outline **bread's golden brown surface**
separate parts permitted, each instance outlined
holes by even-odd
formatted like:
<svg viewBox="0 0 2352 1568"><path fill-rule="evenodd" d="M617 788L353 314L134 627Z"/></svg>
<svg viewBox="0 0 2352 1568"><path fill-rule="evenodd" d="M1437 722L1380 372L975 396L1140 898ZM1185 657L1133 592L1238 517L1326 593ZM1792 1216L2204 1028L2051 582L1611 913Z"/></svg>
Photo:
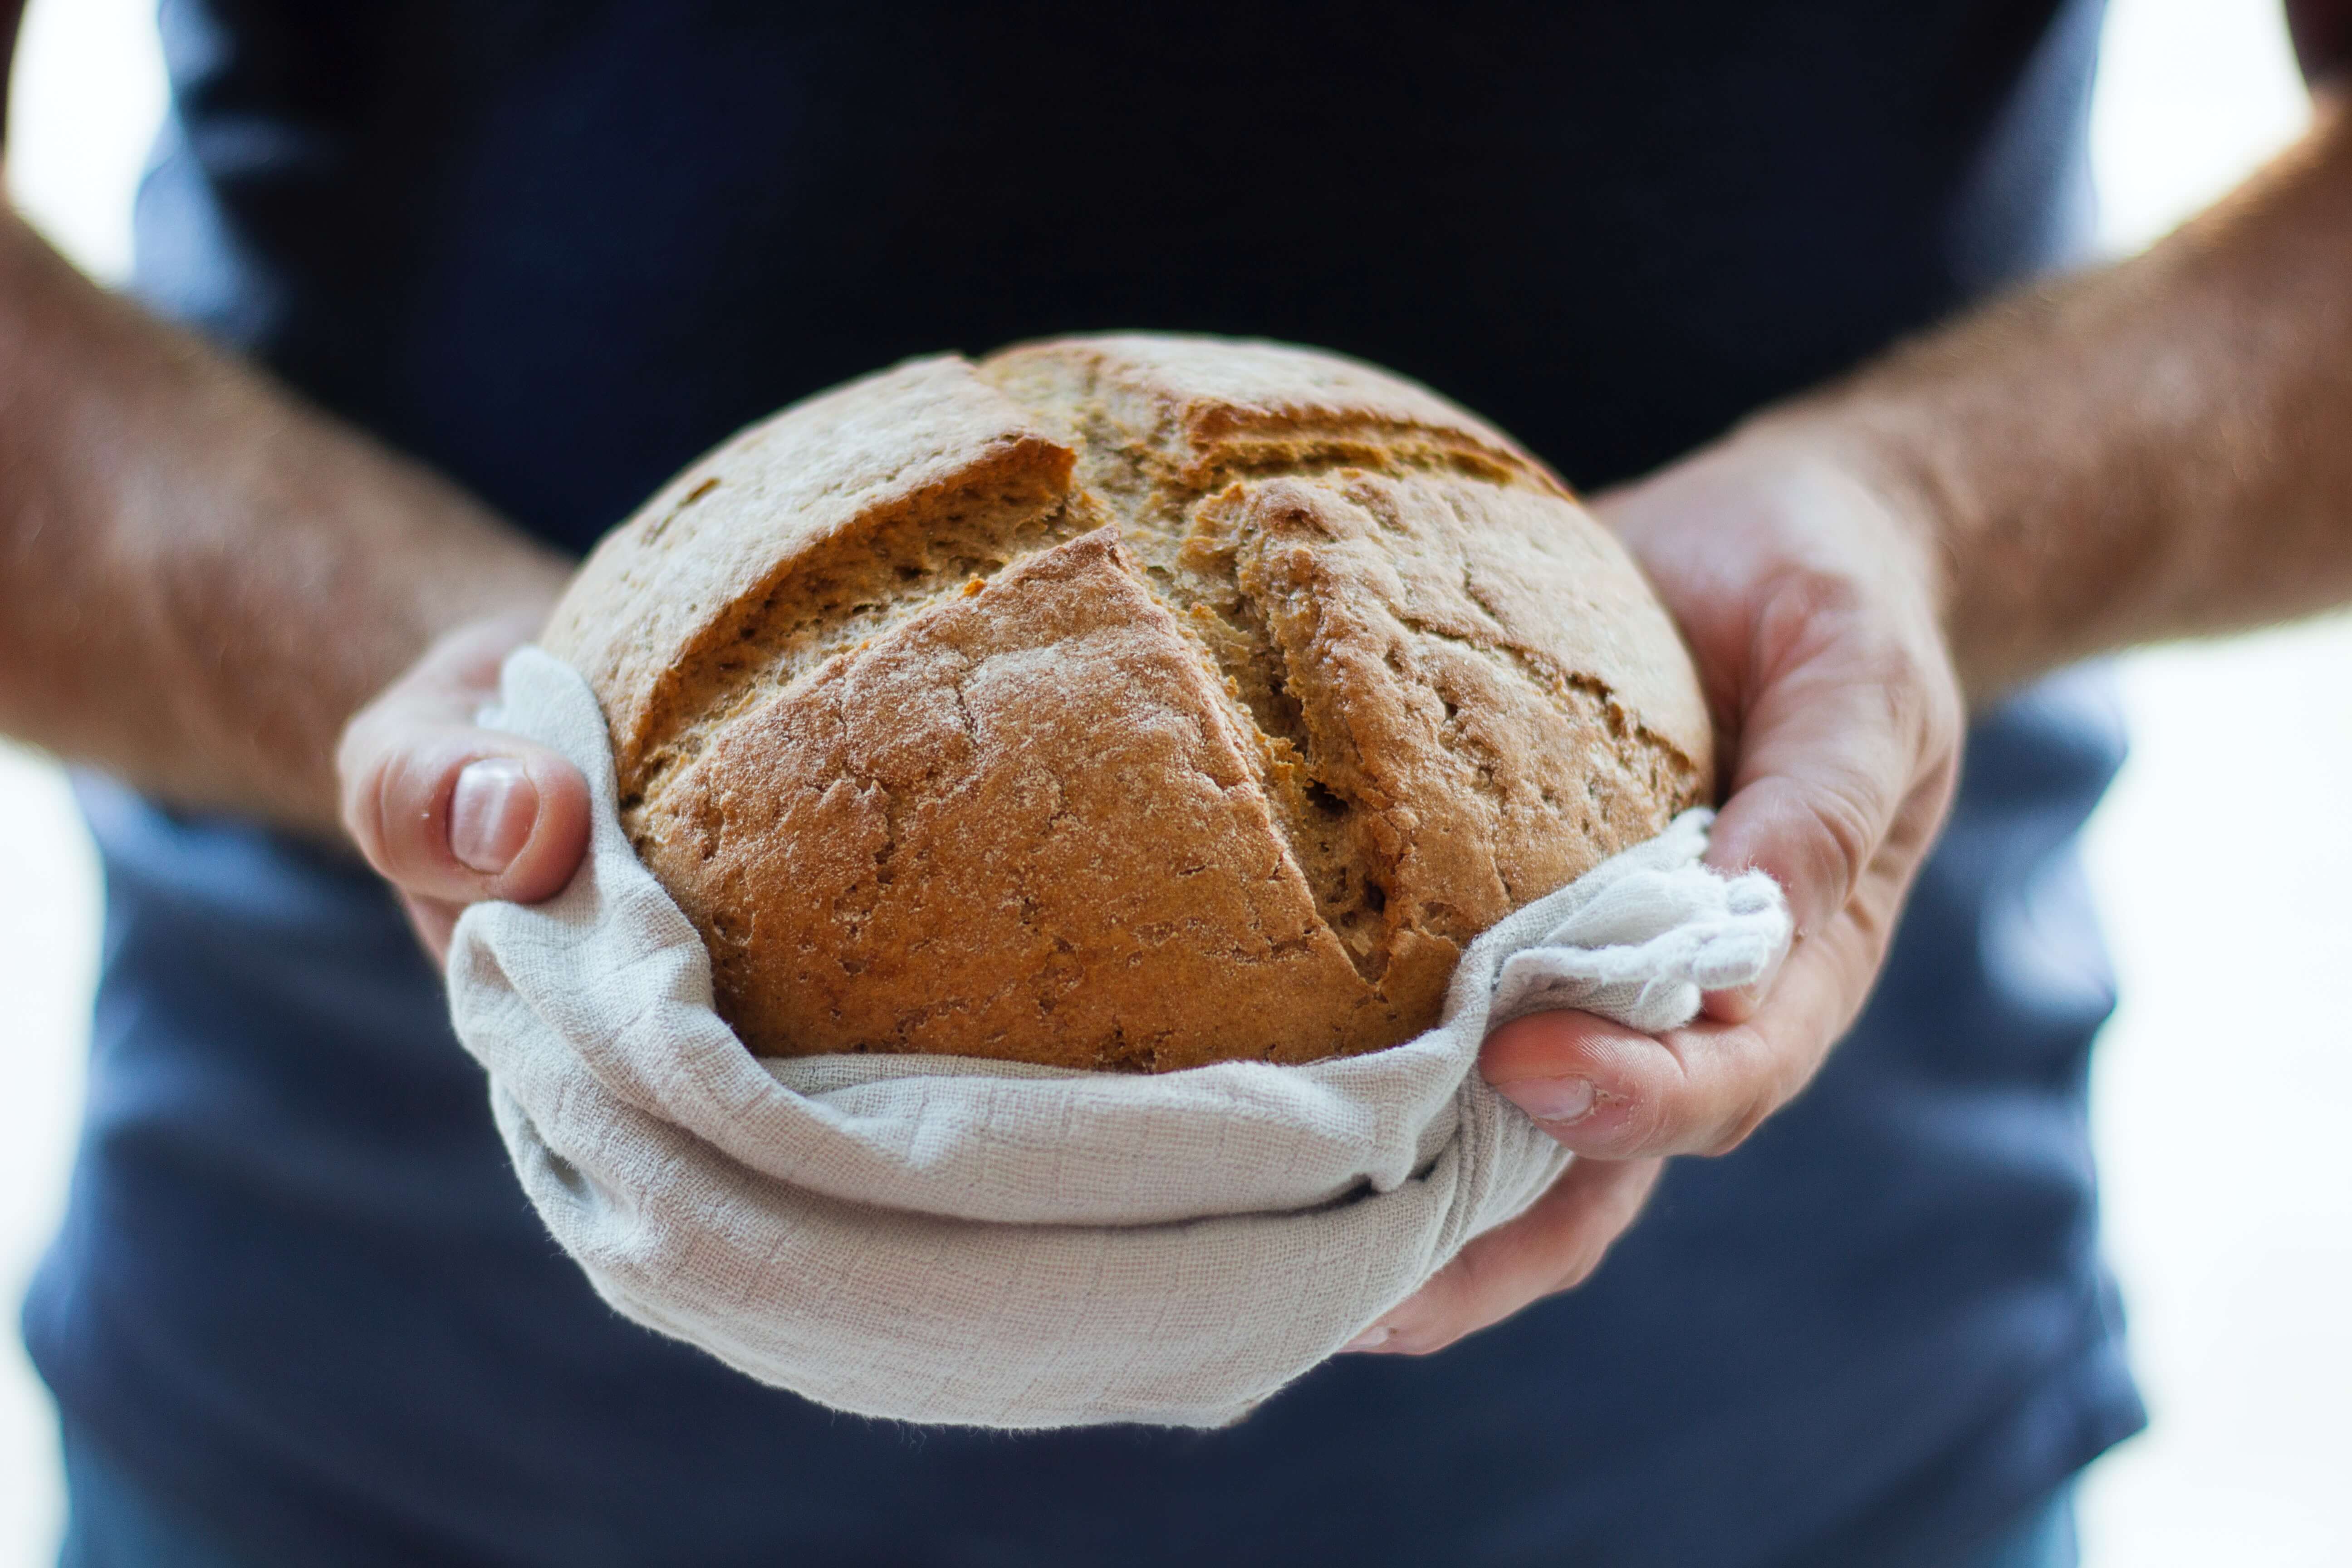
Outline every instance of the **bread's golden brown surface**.
<svg viewBox="0 0 2352 1568"><path fill-rule="evenodd" d="M1130 335L1049 342L986 358L919 360L811 399L739 436L683 472L589 560L544 638L589 677L611 724L625 826L709 944L721 1011L759 1054L910 1050L1151 1071L1240 1058L1295 1062L1392 1045L1433 1025L1462 945L1501 916L1657 831L1712 784L1708 719L1685 648L1627 556L1547 470L1507 438L1424 390L1356 363L1286 345Z"/></svg>

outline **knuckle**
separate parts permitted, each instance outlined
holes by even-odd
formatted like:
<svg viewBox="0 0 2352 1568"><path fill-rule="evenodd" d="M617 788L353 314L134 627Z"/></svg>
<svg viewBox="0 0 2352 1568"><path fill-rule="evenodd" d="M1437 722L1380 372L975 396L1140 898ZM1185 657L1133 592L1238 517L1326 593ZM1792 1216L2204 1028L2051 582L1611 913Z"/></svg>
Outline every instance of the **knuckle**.
<svg viewBox="0 0 2352 1568"><path fill-rule="evenodd" d="M1780 1103L1784 1066L1769 1039L1753 1024L1727 1029L1716 1037L1711 1053L1720 1075L1703 1118L1699 1119L1686 1144L1694 1152L1717 1157L1738 1147Z"/></svg>
<svg viewBox="0 0 2352 1568"><path fill-rule="evenodd" d="M1827 1038L1818 1038L1780 1046L1773 1056L1774 1068L1759 1098L1761 1105L1758 1120L1773 1113L1796 1097L1809 1084L1829 1046Z"/></svg>
<svg viewBox="0 0 2352 1568"><path fill-rule="evenodd" d="M1891 637L1876 660L1874 672L1886 697L1889 718L1896 732L1906 738L1924 773L1957 764L1960 739L1965 728L1965 707L1954 672L1939 648L1924 647L1912 637Z"/></svg>
<svg viewBox="0 0 2352 1568"><path fill-rule="evenodd" d="M1798 830L1805 845L1805 854L1826 893L1822 902L1824 913L1832 913L1846 903L1874 856L1883 823L1875 792L1859 776L1849 774L1827 778L1804 802L1804 818Z"/></svg>
<svg viewBox="0 0 2352 1568"><path fill-rule="evenodd" d="M1852 629L1864 614L1867 597L1858 581L1843 573L1814 565L1792 565L1779 573L1766 587L1755 621L1755 667L1767 679L1851 636Z"/></svg>
<svg viewBox="0 0 2352 1568"><path fill-rule="evenodd" d="M1605 1152L1620 1158L1672 1144L1682 1134L1685 1117L1680 1107L1687 1098L1687 1084L1670 1089L1660 1085L1638 1089L1620 1097L1617 1114L1613 1119L1613 1135L1605 1138ZM1603 1152L1591 1150L1589 1140L1583 1141L1588 1152Z"/></svg>
<svg viewBox="0 0 2352 1568"><path fill-rule="evenodd" d="M347 806L376 785L376 776L387 750L380 739L381 725L377 708L373 705L360 710L346 723L336 742L335 765L342 795Z"/></svg>
<svg viewBox="0 0 2352 1568"><path fill-rule="evenodd" d="M1580 1286L1597 1271L1606 1254L1606 1244L1584 1240L1571 1249L1551 1284L1552 1291L1564 1291Z"/></svg>
<svg viewBox="0 0 2352 1568"><path fill-rule="evenodd" d="M381 752L368 758L344 774L341 814L343 825L366 860L380 872L384 872L390 847L386 809L387 778L391 759Z"/></svg>
<svg viewBox="0 0 2352 1568"><path fill-rule="evenodd" d="M1738 1043L1731 1056L1738 1064L1735 1085L1724 1100L1710 1132L1696 1152L1717 1158L1740 1147L1761 1125L1797 1095L1810 1079L1818 1054L1805 1042L1778 1038L1751 1025L1745 1026L1727 1037Z"/></svg>
<svg viewBox="0 0 2352 1568"><path fill-rule="evenodd" d="M1784 569L1767 587L1755 620L1755 666L1767 679L1822 656L1834 654L1832 667L1848 673L1854 683L1879 692L1898 731L1916 738L1923 752L1943 749L1965 729L1965 704L1956 673L1931 614L1890 607L1886 595L1848 571L1806 563Z"/></svg>
<svg viewBox="0 0 2352 1568"><path fill-rule="evenodd" d="M1732 1152L1743 1144L1771 1113L1777 1106L1766 1097L1759 1096L1749 1099L1735 1110L1730 1117L1700 1149L1699 1152L1709 1157L1719 1157Z"/></svg>
<svg viewBox="0 0 2352 1568"><path fill-rule="evenodd" d="M1767 612L1778 624L1790 627L1819 626L1849 620L1864 613L1873 599L1861 579L1842 562L1817 554L1814 558L1787 561L1772 577L1765 602Z"/></svg>
<svg viewBox="0 0 2352 1568"><path fill-rule="evenodd" d="M1967 726L1966 700L1948 655L1938 643L1932 667L1923 673L1921 685L1925 701L1926 731L1935 751L1957 755L1959 740Z"/></svg>

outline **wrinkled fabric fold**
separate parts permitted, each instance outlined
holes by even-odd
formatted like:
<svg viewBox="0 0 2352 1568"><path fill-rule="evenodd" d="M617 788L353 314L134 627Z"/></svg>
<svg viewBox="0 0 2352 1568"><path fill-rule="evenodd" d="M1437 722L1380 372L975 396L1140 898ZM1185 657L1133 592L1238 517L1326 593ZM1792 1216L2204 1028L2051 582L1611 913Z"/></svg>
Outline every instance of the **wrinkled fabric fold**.
<svg viewBox="0 0 2352 1568"><path fill-rule="evenodd" d="M906 1055L753 1058L713 1009L709 958L693 927L633 854L618 819L609 742L592 691L570 667L530 647L509 658L493 722L562 752L584 770L595 798L592 848L563 893L541 905L479 904L459 921L447 971L457 1033L488 1072L494 1113L526 1193L556 1239L614 1308L761 1379L844 1411L909 1422L1026 1428L1123 1422L1202 1426L1228 1424L1353 1338L1477 1236L1525 1210L1570 1156L1475 1074L1477 1045L1491 1024L1543 1007L1582 1006L1650 1031L1688 1021L1703 991L1758 979L1786 952L1790 924L1776 887L1758 872L1727 879L1701 866L1708 814L1686 813L1663 835L1509 917L1466 950L1438 1027L1392 1049L1293 1068L1237 1061L1157 1076L1087 1073L992 1061Z"/></svg>

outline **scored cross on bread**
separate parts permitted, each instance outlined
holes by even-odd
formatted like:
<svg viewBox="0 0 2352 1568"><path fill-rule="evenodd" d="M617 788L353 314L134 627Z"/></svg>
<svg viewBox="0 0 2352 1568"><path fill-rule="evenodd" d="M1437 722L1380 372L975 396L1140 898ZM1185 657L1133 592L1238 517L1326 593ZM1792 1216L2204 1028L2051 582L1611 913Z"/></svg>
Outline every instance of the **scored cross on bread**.
<svg viewBox="0 0 2352 1568"><path fill-rule="evenodd" d="M1548 469L1500 434L1417 385L1339 356L1268 343L1134 335L1043 342L981 360L920 359L807 400L742 433L688 468L591 556L543 639L589 677L612 731L624 826L710 949L719 1009L757 1054L907 1050L1077 1067L1163 1071L1231 1058L1296 1062L1393 1045L1433 1025L1461 947L1495 921L1659 831L1713 786L1709 721L1686 651L1628 556Z"/></svg>

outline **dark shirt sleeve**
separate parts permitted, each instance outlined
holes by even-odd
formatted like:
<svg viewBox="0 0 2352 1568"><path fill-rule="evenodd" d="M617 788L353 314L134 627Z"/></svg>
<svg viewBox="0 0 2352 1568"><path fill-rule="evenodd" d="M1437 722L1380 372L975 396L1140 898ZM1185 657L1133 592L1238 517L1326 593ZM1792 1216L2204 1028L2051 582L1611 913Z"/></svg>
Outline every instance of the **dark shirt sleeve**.
<svg viewBox="0 0 2352 1568"><path fill-rule="evenodd" d="M2340 75L2352 61L2352 0L2284 0L2289 26L2305 77L2315 85Z"/></svg>

